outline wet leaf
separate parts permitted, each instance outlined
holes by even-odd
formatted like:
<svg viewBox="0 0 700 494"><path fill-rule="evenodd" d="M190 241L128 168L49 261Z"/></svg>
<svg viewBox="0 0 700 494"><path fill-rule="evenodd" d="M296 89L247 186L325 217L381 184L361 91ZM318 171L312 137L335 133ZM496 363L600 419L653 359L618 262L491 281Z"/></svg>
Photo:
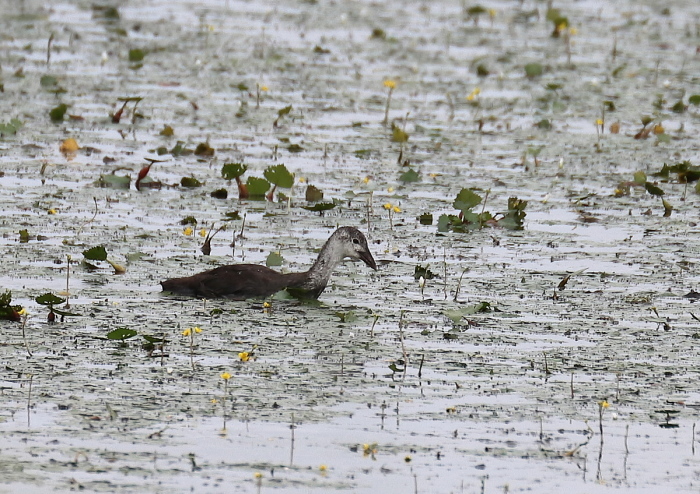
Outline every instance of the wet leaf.
<svg viewBox="0 0 700 494"><path fill-rule="evenodd" d="M267 256L266 261L266 266L269 267L273 267L282 266L284 262L284 259L279 252L272 252Z"/></svg>
<svg viewBox="0 0 700 494"><path fill-rule="evenodd" d="M193 188L202 186L202 183L197 179L193 177L182 177L180 184L183 187Z"/></svg>
<svg viewBox="0 0 700 494"><path fill-rule="evenodd" d="M265 178L271 183L282 188L291 188L294 183L294 174L290 173L284 164L280 164L271 166L265 169L264 174Z"/></svg>
<svg viewBox="0 0 700 494"><path fill-rule="evenodd" d="M409 169L409 170L401 174L399 178L399 181L406 183L417 182L421 180L420 174L416 171L413 169Z"/></svg>
<svg viewBox="0 0 700 494"><path fill-rule="evenodd" d="M552 125L549 119L543 119L538 122L537 121L536 127L542 130L550 130L552 129Z"/></svg>
<svg viewBox="0 0 700 494"><path fill-rule="evenodd" d="M666 199L662 199L662 204L664 208L664 217L670 217L674 208L673 207Z"/></svg>
<svg viewBox="0 0 700 494"><path fill-rule="evenodd" d="M346 323L353 322L357 320L357 317L354 311L349 311L345 312L335 312L335 316L339 318L341 323Z"/></svg>
<svg viewBox="0 0 700 494"><path fill-rule="evenodd" d="M573 273L568 274L562 279L557 287L559 291L563 291L565 289L566 285L571 278L571 277L576 276L586 271L589 268L584 268L582 269L577 271Z"/></svg>
<svg viewBox="0 0 700 494"><path fill-rule="evenodd" d="M221 172L222 176L225 180L232 180L243 175L247 170L247 165L240 163L228 163L223 165Z"/></svg>
<svg viewBox="0 0 700 494"><path fill-rule="evenodd" d="M106 338L112 340L119 340L123 341L127 339L131 338L137 335L137 331L125 327L121 327L107 333Z"/></svg>
<svg viewBox="0 0 700 494"><path fill-rule="evenodd" d="M35 302L41 305L47 306L58 305L64 303L66 299L57 296L51 293L45 293L45 294L35 297Z"/></svg>
<svg viewBox="0 0 700 494"><path fill-rule="evenodd" d="M240 220L242 219L240 215L239 211L233 211L231 212L226 212L225 215L225 221L229 221Z"/></svg>
<svg viewBox="0 0 700 494"><path fill-rule="evenodd" d="M696 106L700 105L700 94L696 95L693 95L689 97L689 103L695 106Z"/></svg>
<svg viewBox="0 0 700 494"><path fill-rule="evenodd" d="M368 159L371 157L372 151L368 149L362 149L354 151L354 153L357 158L364 159Z"/></svg>
<svg viewBox="0 0 700 494"><path fill-rule="evenodd" d="M186 226L187 225L197 225L198 221L197 220L194 216L187 216L180 220L180 225Z"/></svg>
<svg viewBox="0 0 700 494"><path fill-rule="evenodd" d="M68 106L64 103L60 104L49 112L50 119L55 123L62 122L64 118L65 113L67 112Z"/></svg>
<svg viewBox="0 0 700 494"><path fill-rule="evenodd" d="M316 187L312 185L308 185L306 189L305 196L305 200L308 202L317 202L322 200L324 196L323 192Z"/></svg>
<svg viewBox="0 0 700 494"><path fill-rule="evenodd" d="M96 184L97 186L102 187L120 189L130 189L131 176L124 176L113 174L108 174L106 175L101 175Z"/></svg>
<svg viewBox="0 0 700 494"><path fill-rule="evenodd" d="M83 255L85 259L89 260L98 261L106 261L107 257L107 252L104 246L97 246L84 251L83 250Z"/></svg>
<svg viewBox="0 0 700 494"><path fill-rule="evenodd" d="M292 153L298 153L304 151L304 148L297 144L290 144L287 148L288 151Z"/></svg>
<svg viewBox="0 0 700 494"><path fill-rule="evenodd" d="M170 125L166 125L159 133L160 136L171 137L174 135L174 130Z"/></svg>
<svg viewBox="0 0 700 494"><path fill-rule="evenodd" d="M290 105L278 110L278 118L288 115L292 110L293 109L292 105Z"/></svg>

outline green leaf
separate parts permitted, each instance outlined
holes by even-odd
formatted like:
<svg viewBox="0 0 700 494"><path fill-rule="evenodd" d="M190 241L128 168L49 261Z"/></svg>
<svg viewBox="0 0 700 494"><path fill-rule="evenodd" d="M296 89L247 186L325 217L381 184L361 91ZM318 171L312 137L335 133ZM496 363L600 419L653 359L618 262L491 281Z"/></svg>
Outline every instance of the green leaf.
<svg viewBox="0 0 700 494"><path fill-rule="evenodd" d="M215 149L210 146L206 141L202 143L198 144L194 151L195 156L209 157L213 157L215 154Z"/></svg>
<svg viewBox="0 0 700 494"><path fill-rule="evenodd" d="M421 178L418 172L417 173L414 169L410 169L399 176L399 181L406 183L417 182L421 180Z"/></svg>
<svg viewBox="0 0 700 494"><path fill-rule="evenodd" d="M684 113L686 109L686 107L682 100L680 100L674 104L671 108L672 111L676 113Z"/></svg>
<svg viewBox="0 0 700 494"><path fill-rule="evenodd" d="M119 340L123 341L127 339L131 338L137 335L137 331L125 327L121 327L114 330L108 333L107 333L106 337L111 340Z"/></svg>
<svg viewBox="0 0 700 494"><path fill-rule="evenodd" d="M550 130L552 129L552 125L549 119L543 119L536 123L537 128L541 129L542 130Z"/></svg>
<svg viewBox="0 0 700 494"><path fill-rule="evenodd" d="M422 213L418 218L420 224L423 225L432 225L433 221L433 215L430 213Z"/></svg>
<svg viewBox="0 0 700 494"><path fill-rule="evenodd" d="M105 261L107 258L107 252L104 246L97 246L90 249L83 251L83 255L85 259L96 261Z"/></svg>
<svg viewBox="0 0 700 494"><path fill-rule="evenodd" d="M700 105L700 95L691 95L689 98L689 103L695 106L696 106Z"/></svg>
<svg viewBox="0 0 700 494"><path fill-rule="evenodd" d="M543 74L543 68L541 64L537 63L527 63L524 68L526 76L530 78L538 77Z"/></svg>
<svg viewBox="0 0 700 494"><path fill-rule="evenodd" d="M62 103L56 107L49 111L49 115L52 122L57 123L62 122L65 114L68 108L68 106Z"/></svg>
<svg viewBox="0 0 700 494"><path fill-rule="evenodd" d="M287 148L288 151L292 153L298 153L304 151L304 148L297 144L290 144Z"/></svg>
<svg viewBox="0 0 700 494"><path fill-rule="evenodd" d="M271 166L265 169L264 174L265 178L271 183L283 188L291 188L294 183L294 174L290 173L284 164L280 164Z"/></svg>
<svg viewBox="0 0 700 494"><path fill-rule="evenodd" d="M645 188L651 195L658 196L662 196L664 195L664 191L660 188L656 186L649 182L645 182Z"/></svg>
<svg viewBox="0 0 700 494"><path fill-rule="evenodd" d="M639 185L644 185L647 181L647 177L645 172L643 171L638 171L634 173L633 178L634 183L638 184ZM668 173L667 171L667 175L668 177Z"/></svg>
<svg viewBox="0 0 700 494"><path fill-rule="evenodd" d="M275 267L280 266L284 263L284 259L279 252L272 252L267 256L266 261L266 266L269 267Z"/></svg>
<svg viewBox="0 0 700 494"><path fill-rule="evenodd" d="M225 215L224 221L229 221L240 220L242 219L240 215L239 211L233 211L231 212L226 212Z"/></svg>
<svg viewBox="0 0 700 494"><path fill-rule="evenodd" d="M665 143L667 144L671 142L671 137L669 134L663 133L662 134L658 134L657 137L658 142Z"/></svg>
<svg viewBox="0 0 700 494"><path fill-rule="evenodd" d="M278 110L278 117L281 117L287 115L291 112L293 108L292 105L290 105Z"/></svg>
<svg viewBox="0 0 700 494"><path fill-rule="evenodd" d="M310 206L302 206L303 209L314 212L323 212L335 208L336 204L332 202L320 202Z"/></svg>
<svg viewBox="0 0 700 494"><path fill-rule="evenodd" d="M157 337L149 335L142 335L142 336L148 343L155 344L163 344L167 342L167 339L166 339L162 337Z"/></svg>
<svg viewBox="0 0 700 494"><path fill-rule="evenodd" d="M662 199L662 204L664 208L664 217L670 217L674 208L673 207L669 202L664 199Z"/></svg>
<svg viewBox="0 0 700 494"><path fill-rule="evenodd" d="M183 177L180 182L180 185L183 187L193 188L202 186L202 183L197 179L193 177Z"/></svg>
<svg viewBox="0 0 700 494"><path fill-rule="evenodd" d="M13 118L7 123L0 124L0 135L15 135L19 129L23 126L23 122L22 122L16 118Z"/></svg>
<svg viewBox="0 0 700 494"><path fill-rule="evenodd" d="M133 49L129 50L128 55L129 62L142 62L146 54L147 53L143 50L139 49Z"/></svg>
<svg viewBox="0 0 700 494"><path fill-rule="evenodd" d="M48 306L56 305L64 303L66 299L57 296L51 293L46 293L36 297L35 302L41 305Z"/></svg>
<svg viewBox="0 0 700 494"><path fill-rule="evenodd" d="M131 177L127 176L124 176L113 174L100 175L100 177L96 183L97 186L106 188L123 189L129 189L130 187Z"/></svg>
<svg viewBox="0 0 700 494"><path fill-rule="evenodd" d="M392 124L392 142L403 143L407 142L409 138L408 134L400 128L394 124Z"/></svg>
<svg viewBox="0 0 700 494"><path fill-rule="evenodd" d="M458 194L454 202L453 203L453 207L465 213L482 202L482 197L475 193L471 189L463 188Z"/></svg>
<svg viewBox="0 0 700 494"><path fill-rule="evenodd" d="M174 134L174 129L169 125L165 125L165 126L159 133L160 136L168 137L172 137Z"/></svg>
<svg viewBox="0 0 700 494"><path fill-rule="evenodd" d="M248 177L246 184L249 194L250 199L258 199L263 198L266 193L270 187L270 183L266 180L262 178L256 177Z"/></svg>
<svg viewBox="0 0 700 494"><path fill-rule="evenodd" d="M348 323L357 320L357 318L356 314L352 311L348 311L346 312L337 312L336 311L335 316L339 318L341 323Z"/></svg>
<svg viewBox="0 0 700 494"><path fill-rule="evenodd" d="M306 189L305 196L305 200L308 202L317 202L323 199L324 195L322 191L316 187L312 185L308 185Z"/></svg>
<svg viewBox="0 0 700 494"><path fill-rule="evenodd" d="M431 271L429 270L429 266L415 266L414 273L414 279L419 280L422 276L426 280L434 279L436 275Z"/></svg>
<svg viewBox="0 0 700 494"><path fill-rule="evenodd" d="M81 315L82 314L74 313L58 309L52 306L51 310L56 314L67 317L80 317Z"/></svg>
<svg viewBox="0 0 700 494"><path fill-rule="evenodd" d="M194 216L187 216L180 220L180 224L184 226L187 225L197 225L198 221L197 220Z"/></svg>
<svg viewBox="0 0 700 494"><path fill-rule="evenodd" d="M354 153L357 158L362 159L368 159L371 157L372 151L368 149L361 149L359 150L355 150Z"/></svg>
<svg viewBox="0 0 700 494"><path fill-rule="evenodd" d="M47 88L51 88L57 86L58 82L58 80L55 76L47 75L43 75L40 79L40 83L41 87Z"/></svg>
<svg viewBox="0 0 700 494"><path fill-rule="evenodd" d="M223 165L221 172L222 176L225 180L232 180L243 175L247 170L247 165L240 163L228 163Z"/></svg>

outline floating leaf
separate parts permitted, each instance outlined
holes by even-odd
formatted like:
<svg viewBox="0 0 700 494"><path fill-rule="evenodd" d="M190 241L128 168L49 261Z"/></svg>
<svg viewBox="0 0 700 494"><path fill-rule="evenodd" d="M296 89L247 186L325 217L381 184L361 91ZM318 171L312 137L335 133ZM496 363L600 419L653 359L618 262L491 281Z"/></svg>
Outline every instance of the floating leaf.
<svg viewBox="0 0 700 494"><path fill-rule="evenodd" d="M280 164L271 166L265 169L264 174L265 178L271 183L282 188L291 188L294 183L294 174L290 173L284 164Z"/></svg>
<svg viewBox="0 0 700 494"><path fill-rule="evenodd" d="M90 249L83 251L83 255L85 259L97 261L106 261L107 257L107 252L104 246L97 246Z"/></svg>
<svg viewBox="0 0 700 494"><path fill-rule="evenodd" d="M0 124L0 135L15 135L19 129L24 125L19 119L13 118L8 123L4 123Z"/></svg>
<svg viewBox="0 0 700 494"><path fill-rule="evenodd" d="M358 150L354 151L354 153L357 158L364 159L368 159L371 157L372 151L368 149L360 149L362 150Z"/></svg>
<svg viewBox="0 0 700 494"><path fill-rule="evenodd" d="M243 175L247 170L247 165L240 163L228 163L223 165L221 172L222 176L225 180L232 180Z"/></svg>
<svg viewBox="0 0 700 494"><path fill-rule="evenodd" d="M414 279L419 280L422 276L426 280L430 280L435 278L437 276L433 272L429 270L428 266L423 267L421 266L416 266L414 272Z"/></svg>
<svg viewBox="0 0 700 494"><path fill-rule="evenodd" d="M303 209L310 211L322 213L323 212L335 208L336 204L332 202L320 202L310 206L302 206Z"/></svg>
<svg viewBox="0 0 700 494"><path fill-rule="evenodd" d="M29 233L27 229L24 229L19 231L20 243L26 243L28 242L30 237Z"/></svg>
<svg viewBox="0 0 700 494"><path fill-rule="evenodd" d="M423 213L425 214L421 214L418 218L420 224L423 225L432 225L433 221L433 215L430 213Z"/></svg>
<svg viewBox="0 0 700 494"><path fill-rule="evenodd" d="M174 135L174 130L170 125L166 125L159 133L160 136L171 137Z"/></svg>
<svg viewBox="0 0 700 494"><path fill-rule="evenodd" d="M543 68L541 64L537 63L530 63L526 64L524 68L526 76L530 78L541 76L543 72Z"/></svg>
<svg viewBox="0 0 700 494"><path fill-rule="evenodd" d="M666 199L662 199L662 204L664 208L664 217L670 217L674 208L673 207Z"/></svg>
<svg viewBox="0 0 700 494"><path fill-rule="evenodd" d="M696 106L700 105L700 95L691 95L689 98L689 103L695 106Z"/></svg>
<svg viewBox="0 0 700 494"><path fill-rule="evenodd" d="M139 49L131 49L128 53L128 58L130 62L142 62L146 54L147 53L143 50Z"/></svg>
<svg viewBox="0 0 700 494"><path fill-rule="evenodd" d="M275 267L280 266L284 263L284 259L279 252L272 252L267 256L266 261L266 266L269 267Z"/></svg>
<svg viewBox="0 0 700 494"><path fill-rule="evenodd" d="M538 122L537 121L536 127L542 130L550 130L552 129L552 125L549 119L543 119Z"/></svg>
<svg viewBox="0 0 700 494"><path fill-rule="evenodd" d="M337 312L336 311L335 316L339 318L341 323L348 323L357 320L357 317L354 311L348 311L346 312Z"/></svg>
<svg viewBox="0 0 700 494"><path fill-rule="evenodd" d="M304 148L297 144L290 144L287 148L288 151L292 153L298 153L304 151Z"/></svg>
<svg viewBox="0 0 700 494"><path fill-rule="evenodd" d="M227 221L241 220L242 219L240 215L239 211L233 211L231 212L227 212L226 211L224 220Z"/></svg>
<svg viewBox="0 0 700 494"><path fill-rule="evenodd" d="M65 114L68 108L68 106L62 103L56 107L49 111L49 115L51 119L54 123L62 122Z"/></svg>
<svg viewBox="0 0 700 494"><path fill-rule="evenodd" d="M400 175L399 180L400 181L406 183L417 182L421 180L420 174L416 171L414 169L410 169Z"/></svg>
<svg viewBox="0 0 700 494"><path fill-rule="evenodd" d="M114 174L109 174L105 175L101 175L99 179L97 180L96 185L100 187L112 188L119 189L129 189L130 187L131 177L127 176L123 176Z"/></svg>
<svg viewBox="0 0 700 494"><path fill-rule="evenodd" d="M56 305L64 303L66 299L57 296L51 293L45 293L45 294L35 297L35 302L41 305L48 306Z"/></svg>
<svg viewBox="0 0 700 494"><path fill-rule="evenodd" d="M180 182L180 185L183 187L193 188L196 187L201 187L202 183L197 179L193 177L183 177Z"/></svg>
<svg viewBox="0 0 700 494"><path fill-rule="evenodd" d="M123 341L127 339L131 338L137 335L137 331L125 327L121 327L107 333L106 337L111 340L119 340Z"/></svg>

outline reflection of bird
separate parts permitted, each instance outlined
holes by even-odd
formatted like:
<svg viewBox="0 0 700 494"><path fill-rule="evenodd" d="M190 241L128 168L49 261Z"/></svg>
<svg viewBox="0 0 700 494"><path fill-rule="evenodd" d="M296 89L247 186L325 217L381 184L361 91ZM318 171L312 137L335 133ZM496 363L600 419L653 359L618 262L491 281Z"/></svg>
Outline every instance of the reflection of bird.
<svg viewBox="0 0 700 494"><path fill-rule="evenodd" d="M341 227L336 230L323 246L314 265L307 272L282 274L264 266L249 264L226 265L188 277L171 279L161 282L163 290L182 295L209 298L223 297L238 300L259 297L266 297L286 288L295 295L304 298L318 298L326 287L335 266L345 258L360 259L375 271L378 267L369 250L365 236L355 227Z"/></svg>

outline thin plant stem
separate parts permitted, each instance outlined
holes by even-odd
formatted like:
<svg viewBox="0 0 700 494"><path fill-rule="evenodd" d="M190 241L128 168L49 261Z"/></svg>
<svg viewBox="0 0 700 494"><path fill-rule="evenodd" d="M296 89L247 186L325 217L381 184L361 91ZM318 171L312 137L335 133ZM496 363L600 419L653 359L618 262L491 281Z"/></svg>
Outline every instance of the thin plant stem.
<svg viewBox="0 0 700 494"><path fill-rule="evenodd" d="M29 357L32 357L32 353L29 347L28 342L26 336L26 330L25 332L26 325L28 318L28 314L24 313L22 317L22 335L25 346L27 352Z"/></svg>

